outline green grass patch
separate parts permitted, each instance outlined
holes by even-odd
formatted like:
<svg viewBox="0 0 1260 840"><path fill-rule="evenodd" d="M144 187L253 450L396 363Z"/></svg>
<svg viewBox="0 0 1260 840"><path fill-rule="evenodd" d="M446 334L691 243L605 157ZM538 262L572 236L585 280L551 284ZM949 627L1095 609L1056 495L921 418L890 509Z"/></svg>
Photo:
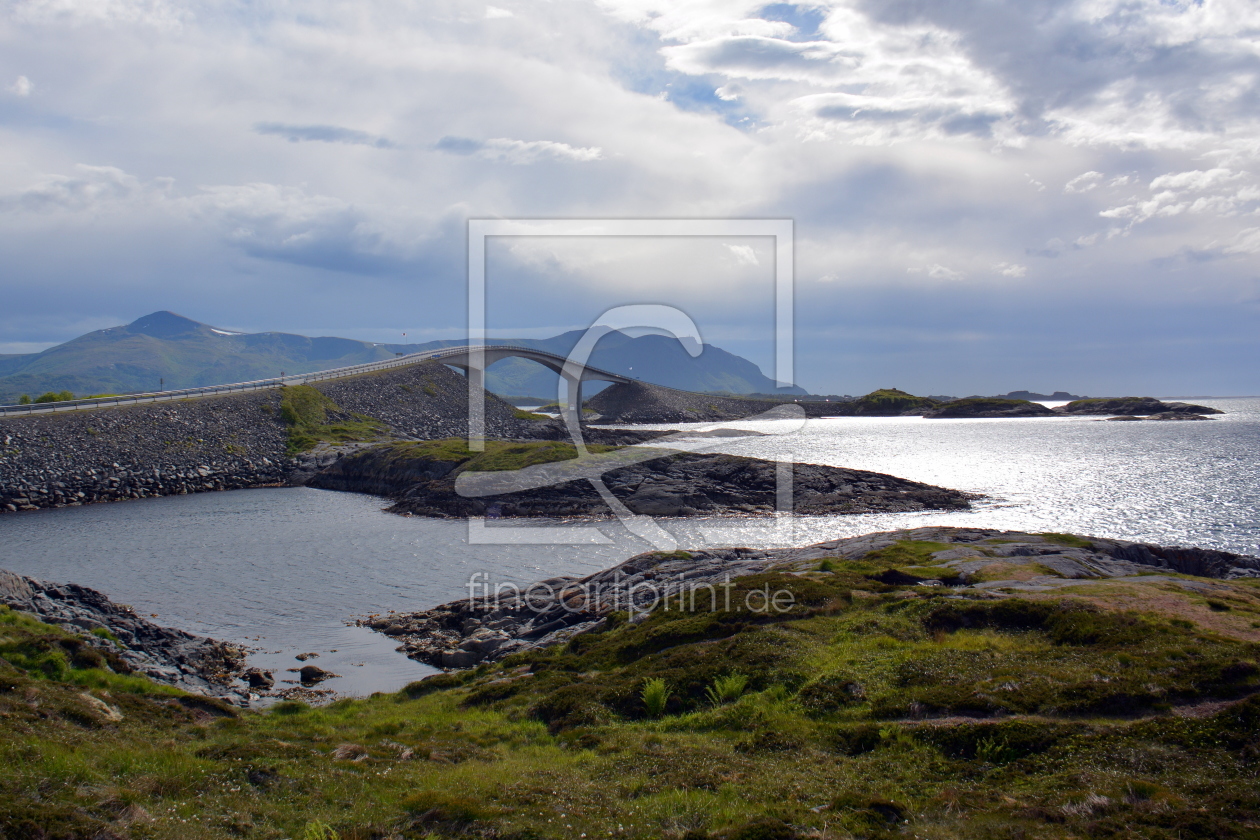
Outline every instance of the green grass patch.
<svg viewBox="0 0 1260 840"><path fill-rule="evenodd" d="M932 564L932 554L942 551L956 549L958 545L927 541L900 540L889 546L870 552L862 558L864 562L889 566L901 566L905 565L924 566Z"/></svg>
<svg viewBox="0 0 1260 840"><path fill-rule="evenodd" d="M1038 534L1038 535L1051 542L1066 546L1087 549L1093 549L1094 545L1091 541L1075 535L1061 533L1047 532Z"/></svg>
<svg viewBox="0 0 1260 840"><path fill-rule="evenodd" d="M333 400L311 385L284 386L281 397L280 416L288 428L288 451L292 454L308 451L320 443L337 444L375 440L388 433L388 427L383 422L361 414L343 412Z"/></svg>
<svg viewBox="0 0 1260 840"><path fill-rule="evenodd" d="M484 451L476 452L468 448L467 440L462 438L449 438L440 440L399 442L382 445L388 462L399 462L409 460L458 462L456 472L517 470L530 466L574 459L579 456L573 444L553 441L514 442L486 440ZM590 453L603 453L615 451L620 447L588 445Z"/></svg>

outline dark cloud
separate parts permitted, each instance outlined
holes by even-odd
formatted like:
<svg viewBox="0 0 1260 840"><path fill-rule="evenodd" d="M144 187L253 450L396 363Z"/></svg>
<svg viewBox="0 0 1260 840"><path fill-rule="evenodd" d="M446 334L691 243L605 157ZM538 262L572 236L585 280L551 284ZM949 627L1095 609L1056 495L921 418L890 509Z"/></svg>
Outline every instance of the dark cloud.
<svg viewBox="0 0 1260 840"><path fill-rule="evenodd" d="M320 142L367 146L384 149L394 149L398 146L387 138L352 129L327 125L292 125L276 123L258 123L253 127L256 133L281 137L291 142Z"/></svg>

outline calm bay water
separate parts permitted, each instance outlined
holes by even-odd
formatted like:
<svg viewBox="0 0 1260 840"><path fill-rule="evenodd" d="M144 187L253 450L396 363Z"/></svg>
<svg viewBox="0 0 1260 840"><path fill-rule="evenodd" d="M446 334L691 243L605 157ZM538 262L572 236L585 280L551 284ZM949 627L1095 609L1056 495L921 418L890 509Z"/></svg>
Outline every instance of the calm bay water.
<svg viewBox="0 0 1260 840"><path fill-rule="evenodd" d="M433 670L403 658L386 637L344 623L364 614L424 608L465 595L473 572L522 583L562 574L588 574L652 547L615 524L599 523L605 541L573 545L469 545L467 524L383 514L384 501L374 497L297 488L234 491L0 516L0 567L47 580L72 581L96 588L165 624L255 646L254 664L271 668L297 667L296 652L320 652L319 665L344 676L325 685L347 695L394 689ZM1260 399L1200 399L1229 413L1208 422L1099 422L1093 419L925 420L918 418L842 418L811 421L797 431L782 421L728 424L767 436L684 443L679 446L872 470L987 495L969 512L726 520L674 520L662 522L682 546L733 544L768 547L803 544L874 531L939 524L1073 532L1170 544L1191 545L1260 554ZM575 539L585 539L592 523L565 525Z"/></svg>

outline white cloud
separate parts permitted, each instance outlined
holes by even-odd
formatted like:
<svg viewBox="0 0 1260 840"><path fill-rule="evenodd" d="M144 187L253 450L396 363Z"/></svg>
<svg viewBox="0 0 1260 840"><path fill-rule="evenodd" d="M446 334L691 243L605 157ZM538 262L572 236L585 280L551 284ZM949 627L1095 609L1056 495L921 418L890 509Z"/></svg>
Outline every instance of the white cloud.
<svg viewBox="0 0 1260 840"><path fill-rule="evenodd" d="M0 211L42 213L96 211L118 206L135 199L164 194L170 185L168 178L146 183L117 167L82 165L76 165L74 175L49 175L30 186L0 198Z"/></svg>
<svg viewBox="0 0 1260 840"><path fill-rule="evenodd" d="M487 6L485 12L485 19L502 19L515 17L514 13L509 10L493 6Z"/></svg>
<svg viewBox="0 0 1260 840"><path fill-rule="evenodd" d="M10 85L6 89L10 92L19 97L28 97L31 93L33 89L33 84L25 75L16 77L18 78Z"/></svg>
<svg viewBox="0 0 1260 840"><path fill-rule="evenodd" d="M1185 190L1200 191L1241 178L1243 173L1236 173L1224 168L1217 168L1205 171L1198 170L1176 173L1169 173L1155 178L1149 185L1151 190Z"/></svg>
<svg viewBox="0 0 1260 840"><path fill-rule="evenodd" d="M1064 192L1068 194L1088 192L1098 187L1104 177L1103 173L1091 170L1074 178L1067 183L1064 188Z"/></svg>
<svg viewBox="0 0 1260 840"><path fill-rule="evenodd" d="M1027 266L1019 264L1005 262L1001 262L994 265L993 269L998 272L1001 276L1012 278L1022 278L1026 276L1028 271Z"/></svg>
<svg viewBox="0 0 1260 840"><path fill-rule="evenodd" d="M924 274L933 279L954 281L963 279L965 277L964 273L938 263L922 266L912 267L908 269L908 273L919 274Z"/></svg>
<svg viewBox="0 0 1260 840"><path fill-rule="evenodd" d="M1232 243L1224 248L1225 253L1239 255L1249 255L1260 254L1260 228L1249 228L1239 232L1233 239Z"/></svg>
<svg viewBox="0 0 1260 840"><path fill-rule="evenodd" d="M737 264L755 266L760 264L756 252L751 246L745 245L741 245L727 244L726 246L734 257Z"/></svg>

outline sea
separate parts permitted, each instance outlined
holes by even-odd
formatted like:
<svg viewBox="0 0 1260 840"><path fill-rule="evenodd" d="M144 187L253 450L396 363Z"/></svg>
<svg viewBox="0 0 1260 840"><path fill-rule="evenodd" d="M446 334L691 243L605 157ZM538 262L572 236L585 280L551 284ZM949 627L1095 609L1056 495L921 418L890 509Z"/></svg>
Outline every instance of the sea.
<svg viewBox="0 0 1260 840"><path fill-rule="evenodd" d="M248 646L251 663L294 681L298 653L318 653L312 662L339 675L321 686L347 697L396 690L435 671L396 652L396 642L355 623L373 614L419 610L468 595L472 586L589 574L656 547L787 547L877 531L939 525L1064 532L1260 555L1260 398L1198 398L1191 401L1227 412L1202 422L1109 422L1090 417L1001 419L845 418L669 425L689 433L724 428L748 433L741 437L687 437L670 442L676 448L870 470L977 494L970 511L864 515L667 519L627 527L616 521L470 523L385 514L386 499L303 487L242 490L9 514L0 517L0 568L46 580L77 583L95 588L160 623Z"/></svg>

